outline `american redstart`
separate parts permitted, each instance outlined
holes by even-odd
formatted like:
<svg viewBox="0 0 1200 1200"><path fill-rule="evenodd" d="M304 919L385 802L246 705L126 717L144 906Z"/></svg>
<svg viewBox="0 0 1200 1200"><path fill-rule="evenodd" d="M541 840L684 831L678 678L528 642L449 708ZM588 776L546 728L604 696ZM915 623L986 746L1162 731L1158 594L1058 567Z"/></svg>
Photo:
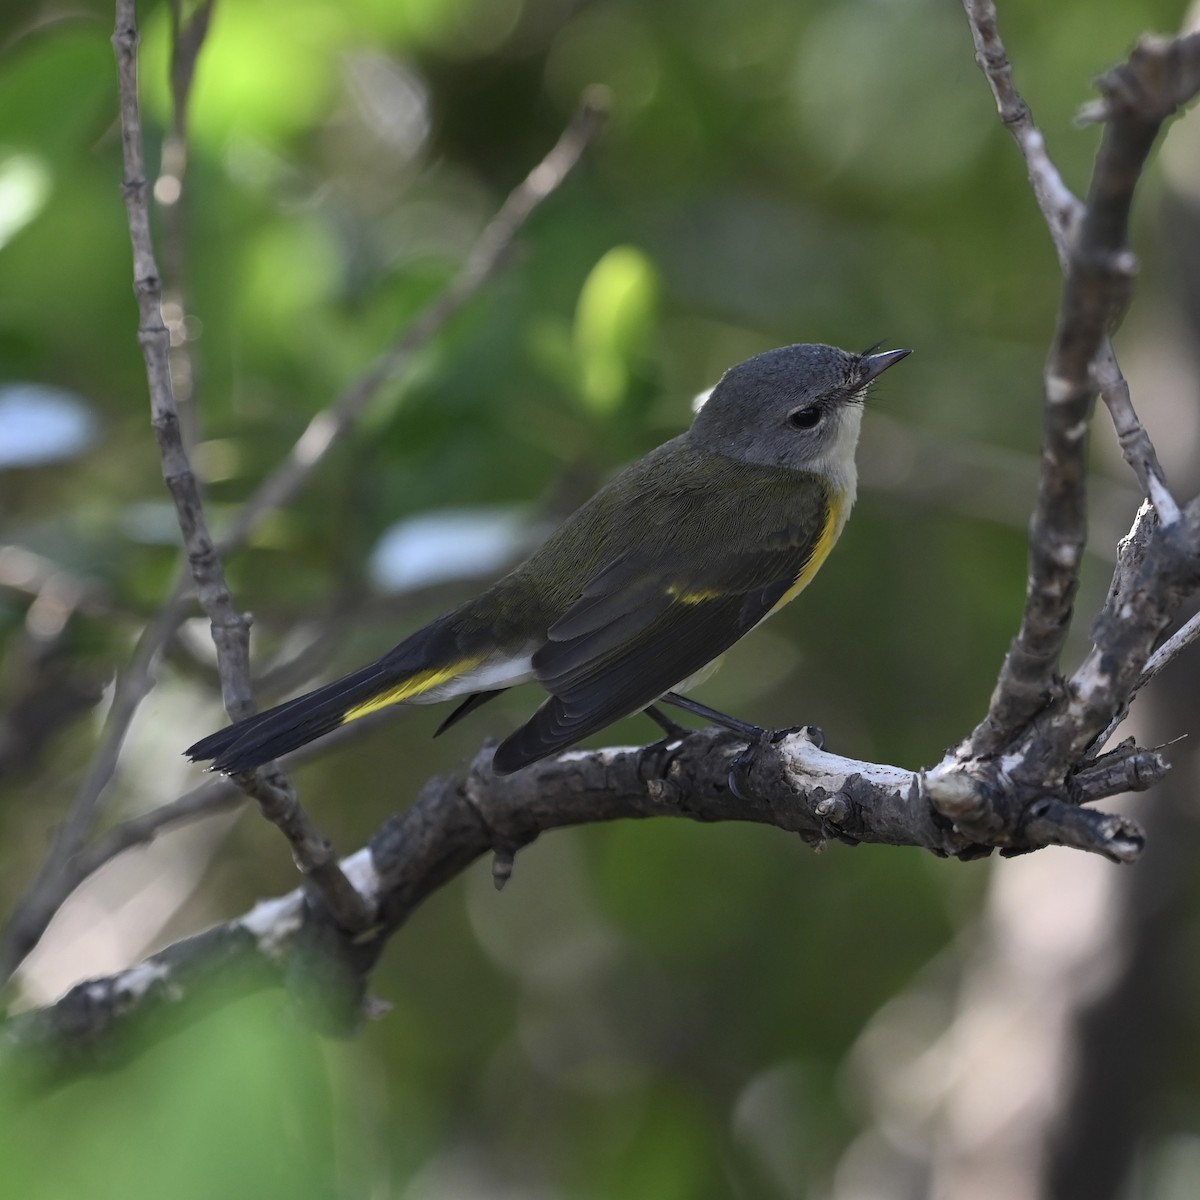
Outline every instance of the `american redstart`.
<svg viewBox="0 0 1200 1200"><path fill-rule="evenodd" d="M414 633L376 661L334 682L237 723L194 744L185 753L221 772L247 771L339 727L388 706L466 697L437 732L512 685L534 679L550 694L530 719L498 745L493 769L504 775L566 748L621 718L651 707L659 699L718 716L672 692L693 682L736 641L805 588L833 548L856 498L855 456L865 394L872 381L911 351L855 354L825 345L799 344L768 351L727 370L688 429L625 469L581 507L533 554L486 591Z"/></svg>

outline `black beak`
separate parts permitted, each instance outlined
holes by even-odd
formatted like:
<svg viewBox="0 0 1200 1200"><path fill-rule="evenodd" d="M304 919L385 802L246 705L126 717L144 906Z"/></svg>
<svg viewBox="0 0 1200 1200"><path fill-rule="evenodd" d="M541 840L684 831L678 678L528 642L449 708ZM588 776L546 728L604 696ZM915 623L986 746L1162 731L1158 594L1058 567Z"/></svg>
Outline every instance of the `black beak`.
<svg viewBox="0 0 1200 1200"><path fill-rule="evenodd" d="M910 349L899 349L876 354L865 355L862 359L862 363L865 370L865 377L862 382L868 383L874 380L885 371L912 353Z"/></svg>

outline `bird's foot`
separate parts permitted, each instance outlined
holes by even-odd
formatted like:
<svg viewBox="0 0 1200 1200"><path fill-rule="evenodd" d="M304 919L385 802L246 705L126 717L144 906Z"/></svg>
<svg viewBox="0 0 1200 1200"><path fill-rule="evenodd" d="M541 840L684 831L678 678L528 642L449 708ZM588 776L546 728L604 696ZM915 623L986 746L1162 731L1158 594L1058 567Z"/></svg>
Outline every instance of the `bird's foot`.
<svg viewBox="0 0 1200 1200"><path fill-rule="evenodd" d="M787 736L798 734L805 736L816 748L823 749L825 744L824 732L815 726L807 725L771 730L735 718L674 692L668 692L661 697L662 701L692 713L735 733L748 744L732 761L728 777L729 790L739 799L750 803L749 774L757 755L763 746L776 744ZM684 732L654 705L645 711L671 735Z"/></svg>
<svg viewBox="0 0 1200 1200"><path fill-rule="evenodd" d="M672 720L656 706L652 705L643 711L663 729L665 736L642 748L639 759L639 775L648 782L652 780L660 782L666 779L676 755L687 737L692 731Z"/></svg>
<svg viewBox="0 0 1200 1200"><path fill-rule="evenodd" d="M729 789L737 798L749 803L752 799L748 785L750 772L758 754L764 746L777 744L786 737L798 734L802 735L818 749L824 749L825 737L819 726L803 725L774 730L751 727L755 732L755 736L749 739L747 746L731 761L728 779Z"/></svg>

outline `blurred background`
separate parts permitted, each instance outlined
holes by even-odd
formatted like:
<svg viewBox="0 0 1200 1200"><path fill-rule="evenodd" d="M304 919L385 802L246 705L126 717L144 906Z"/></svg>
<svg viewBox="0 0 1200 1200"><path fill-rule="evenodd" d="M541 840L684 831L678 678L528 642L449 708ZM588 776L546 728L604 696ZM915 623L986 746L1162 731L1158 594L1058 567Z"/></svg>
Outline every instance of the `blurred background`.
<svg viewBox="0 0 1200 1200"><path fill-rule="evenodd" d="M736 360L792 340L913 347L917 353L875 390L865 423L859 504L837 551L803 600L738 647L698 698L768 726L817 722L835 751L915 768L932 764L980 718L1022 606L1026 523L1037 473L1041 366L1054 325L1060 274L1016 149L998 121L959 7L930 0L660 0L218 0L195 80L186 189L161 151L170 122L168 6L140 4L144 117L181 406L218 531L307 426L452 278L488 217L556 139L590 83L609 86L613 115L588 159L524 230L503 272L388 386L303 492L226 563L239 607L252 611L261 703L364 662L501 570L612 471L685 426L695 397ZM910 850L835 845L820 857L776 830L663 821L561 831L522 851L503 895L482 862L427 903L392 944L371 989L393 1007L352 1042L322 1042L293 1019L278 992L229 1004L110 1075L76 1084L5 1124L0 1155L21 1196L339 1196L431 1200L600 1198L1193 1197L1200 1191L1200 1053L1195 745L1181 742L1169 784L1131 803L1152 839L1142 863L1126 869L1065 852L962 865ZM0 25L0 913L22 896L90 762L117 669L172 587L179 541L149 423L122 195L109 3L8 0ZM248 810L199 823L115 860L71 899L17 977L9 999L27 1008L296 885L279 835ZM1173 127L1144 182L1135 216L1142 279L1116 348L1178 496L1197 491L1200 116ZM1098 134L1071 124L1095 77L1147 30L1176 31L1184 6L1168 0L1008 0L999 15L1021 88L1070 187L1084 190ZM348 853L419 788L525 718L538 696L520 688L432 742L443 709L415 709L294 774L315 821ZM223 722L206 622L195 616L172 642L134 724L103 814L108 825L170 800L202 779L179 751ZM1069 663L1077 662L1138 498L1102 415L1095 424L1091 543ZM1131 729L1153 745L1197 731L1195 655L1175 664L1139 703ZM609 729L595 744L652 740L642 718Z"/></svg>

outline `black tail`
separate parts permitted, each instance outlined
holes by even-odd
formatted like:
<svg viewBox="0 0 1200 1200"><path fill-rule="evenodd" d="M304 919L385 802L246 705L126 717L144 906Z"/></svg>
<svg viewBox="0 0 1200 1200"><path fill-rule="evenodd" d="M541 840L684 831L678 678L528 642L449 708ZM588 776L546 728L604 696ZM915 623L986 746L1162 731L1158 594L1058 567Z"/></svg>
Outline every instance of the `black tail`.
<svg viewBox="0 0 1200 1200"><path fill-rule="evenodd" d="M212 770L227 773L248 771L307 743L343 724L347 713L386 689L389 673L382 670L382 662L376 662L328 685L238 722L193 744L184 753L193 761L213 760Z"/></svg>
<svg viewBox="0 0 1200 1200"><path fill-rule="evenodd" d="M301 746L338 727L384 707L415 700L435 688L440 688L477 664L484 654L463 649L459 613L450 613L418 631L379 660L318 689L236 723L193 744L184 753L193 761L213 760L212 769L227 774L248 771Z"/></svg>

